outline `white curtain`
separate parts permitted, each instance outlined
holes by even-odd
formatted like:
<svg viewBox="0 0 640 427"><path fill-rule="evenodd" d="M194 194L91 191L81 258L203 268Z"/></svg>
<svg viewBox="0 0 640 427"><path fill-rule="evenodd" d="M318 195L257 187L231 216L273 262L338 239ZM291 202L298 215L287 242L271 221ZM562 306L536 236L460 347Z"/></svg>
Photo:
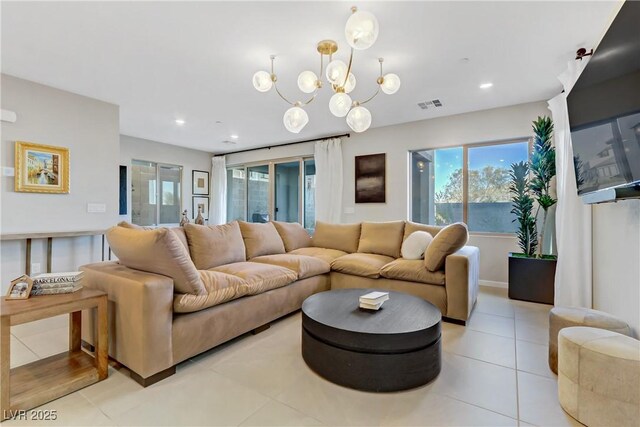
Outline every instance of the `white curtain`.
<svg viewBox="0 0 640 427"><path fill-rule="evenodd" d="M556 150L557 188L558 201L556 211L556 232L558 259L555 280L555 306L567 306L592 307L592 248L591 207L582 203L577 194L577 190L566 97L589 60L570 61L567 70L558 77L565 91L547 102L553 118Z"/></svg>
<svg viewBox="0 0 640 427"><path fill-rule="evenodd" d="M211 182L211 194L209 214L209 224L215 225L224 224L226 220L227 203L226 198L227 181L226 160L225 156L212 157Z"/></svg>
<svg viewBox="0 0 640 427"><path fill-rule="evenodd" d="M316 142L315 147L316 185L315 203L316 205L316 219L320 221L335 223L341 223L343 187L343 171L341 138L332 138Z"/></svg>

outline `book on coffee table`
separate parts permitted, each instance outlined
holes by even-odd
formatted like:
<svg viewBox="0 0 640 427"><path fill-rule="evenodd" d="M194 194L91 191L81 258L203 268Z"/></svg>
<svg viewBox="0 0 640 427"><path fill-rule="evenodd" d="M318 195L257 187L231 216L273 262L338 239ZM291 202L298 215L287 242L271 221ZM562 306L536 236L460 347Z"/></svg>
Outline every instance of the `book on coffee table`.
<svg viewBox="0 0 640 427"><path fill-rule="evenodd" d="M389 299L389 295L388 292L374 291L359 297L359 306L362 308L372 310L378 310L382 305L385 301Z"/></svg>

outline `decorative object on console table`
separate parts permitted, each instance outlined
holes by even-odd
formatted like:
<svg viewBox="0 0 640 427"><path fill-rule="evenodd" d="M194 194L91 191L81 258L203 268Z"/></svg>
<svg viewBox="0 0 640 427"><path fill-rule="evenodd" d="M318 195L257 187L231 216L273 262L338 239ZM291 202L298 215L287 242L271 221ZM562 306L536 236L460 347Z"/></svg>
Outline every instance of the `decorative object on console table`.
<svg viewBox="0 0 640 427"><path fill-rule="evenodd" d="M555 175L555 150L551 143L553 124L549 117L539 117L533 124L535 139L530 164L522 162L512 164L510 174L511 182L509 190L512 195L513 208L511 213L515 214L518 225L516 234L522 253L509 253L509 298L547 304L554 304L554 289L557 258L554 254L543 254L542 248L549 209L558 201L553 196L552 179ZM538 228L538 214L541 208L543 211L541 228ZM534 200L538 206L534 215ZM533 176L529 179L530 170Z"/></svg>
<svg viewBox="0 0 640 427"><path fill-rule="evenodd" d="M192 204L192 213L195 220L196 214L200 211L204 220L208 220L208 215L209 197L193 197Z"/></svg>
<svg viewBox="0 0 640 427"><path fill-rule="evenodd" d="M17 141L15 145L15 192L58 193L64 194L69 193L70 186L69 177L70 162L69 157L69 152L67 148L44 145L27 142Z"/></svg>
<svg viewBox="0 0 640 427"><path fill-rule="evenodd" d="M188 212L186 208L182 213L182 215L181 220L179 225L182 227L184 227L184 225L190 223L190 221L188 217Z"/></svg>
<svg viewBox="0 0 640 427"><path fill-rule="evenodd" d="M195 219L195 224L202 225L206 224L205 223L205 220L203 216L202 215L202 209L199 205L198 208L198 214L196 218Z"/></svg>
<svg viewBox="0 0 640 427"><path fill-rule="evenodd" d="M377 154L358 156L355 157L355 203L386 203L386 153Z"/></svg>
<svg viewBox="0 0 640 427"><path fill-rule="evenodd" d="M6 296L7 300L25 299L29 298L33 284L33 280L27 275L24 275L11 281L8 291Z"/></svg>
<svg viewBox="0 0 640 427"><path fill-rule="evenodd" d="M200 195L209 196L209 172L205 171L193 170L192 173L192 195Z"/></svg>

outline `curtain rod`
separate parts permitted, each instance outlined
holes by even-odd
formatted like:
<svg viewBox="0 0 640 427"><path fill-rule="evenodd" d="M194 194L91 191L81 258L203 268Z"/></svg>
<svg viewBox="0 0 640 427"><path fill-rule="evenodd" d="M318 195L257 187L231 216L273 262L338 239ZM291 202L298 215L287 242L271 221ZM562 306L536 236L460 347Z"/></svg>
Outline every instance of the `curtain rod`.
<svg viewBox="0 0 640 427"><path fill-rule="evenodd" d="M299 141L275 145L259 147L248 149L231 152L226 153L214 154L214 157L224 156L226 155L235 154L253 151L266 149L270 150L272 148L281 147L298 144L317 141L324 139L333 138L345 137L349 138L351 134L347 133L345 134L335 135Z"/></svg>

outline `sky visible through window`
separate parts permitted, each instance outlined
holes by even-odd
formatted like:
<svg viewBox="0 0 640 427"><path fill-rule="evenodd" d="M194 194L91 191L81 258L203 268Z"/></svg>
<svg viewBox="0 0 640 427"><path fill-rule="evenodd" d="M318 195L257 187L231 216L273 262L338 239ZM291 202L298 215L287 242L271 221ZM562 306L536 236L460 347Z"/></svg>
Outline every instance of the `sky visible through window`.
<svg viewBox="0 0 640 427"><path fill-rule="evenodd" d="M524 140L521 144L505 144L490 146L484 146L482 150L476 150L469 160L469 169L481 169L487 166L509 169L512 163L527 159L528 144ZM455 171L462 168L463 151L462 147L454 147L456 148L439 149L435 150L435 165L436 169L435 178L435 192L441 192L449 180L450 175Z"/></svg>

